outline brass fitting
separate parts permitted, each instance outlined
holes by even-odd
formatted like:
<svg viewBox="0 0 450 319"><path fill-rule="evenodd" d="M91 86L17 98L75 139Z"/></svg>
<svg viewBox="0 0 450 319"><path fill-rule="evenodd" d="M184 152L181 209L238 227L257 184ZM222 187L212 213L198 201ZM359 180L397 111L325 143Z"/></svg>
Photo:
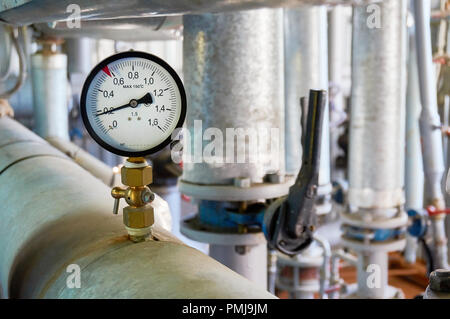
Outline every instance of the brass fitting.
<svg viewBox="0 0 450 319"><path fill-rule="evenodd" d="M111 194L113 198L117 199L124 198L127 203L128 204L133 207L140 207L146 205L154 200L155 196L147 186L139 186L137 187L129 187L127 188L115 187L111 190Z"/></svg>
<svg viewBox="0 0 450 319"><path fill-rule="evenodd" d="M114 209L113 213L118 214L119 202L123 197L129 206L123 208L123 222L128 232L130 239L135 242L143 241L151 233L151 227L154 223L154 210L150 203L154 200L155 196L147 186L152 182L152 167L146 164L145 159L141 158L130 158L126 161L129 162L121 168L122 183L128 187L124 188L120 187L114 187L111 191L111 195L115 200Z"/></svg>
<svg viewBox="0 0 450 319"><path fill-rule="evenodd" d="M134 187L139 186L144 186L152 183L152 167L150 166L132 168L123 166L121 170L121 175L122 183L125 185Z"/></svg>
<svg viewBox="0 0 450 319"><path fill-rule="evenodd" d="M128 206L123 209L123 221L125 225L130 228L135 228L135 229L151 227L154 223L154 208L150 205L139 207L134 207Z"/></svg>

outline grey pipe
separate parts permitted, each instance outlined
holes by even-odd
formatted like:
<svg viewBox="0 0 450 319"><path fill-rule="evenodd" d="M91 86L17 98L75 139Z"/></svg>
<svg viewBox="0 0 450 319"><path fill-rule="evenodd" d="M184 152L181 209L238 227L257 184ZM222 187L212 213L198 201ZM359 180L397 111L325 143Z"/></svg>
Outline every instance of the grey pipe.
<svg viewBox="0 0 450 319"><path fill-rule="evenodd" d="M133 5L126 1L120 1L100 0L96 1L88 0L78 0L76 3L80 9L80 15L83 20L98 19L109 19L117 17L119 15L124 18L134 18L166 15L197 14L217 12L228 12L232 11L287 6L297 6L303 4L358 4L378 1L380 0L259 0L255 1L245 0L210 0L206 1L190 0L181 1L179 0L156 0L152 1L144 0L138 0L132 1ZM0 11L0 19L12 24L28 24L40 22L46 23L56 21L61 21L73 19L72 11L67 12L69 5L74 3L72 0L61 0L57 1L49 0L37 0L28 2L19 6L13 4L11 10Z"/></svg>
<svg viewBox="0 0 450 319"><path fill-rule="evenodd" d="M330 274L330 286L335 289L331 292L329 294L329 299L338 299L341 288L344 283L340 276L339 269L340 271L340 266L339 261L342 260L350 264L351 265L356 266L358 261L357 257L348 253L341 249L337 249L339 250L333 252L331 257ZM339 287L337 291L335 290L336 286Z"/></svg>
<svg viewBox="0 0 450 319"><path fill-rule="evenodd" d="M379 26L368 24L369 13L365 7L354 8L352 50L352 96L350 116L349 169L349 186L348 199L350 214L344 214L345 222L366 230L400 228L405 226L406 218L403 208L404 200L405 116L406 70L406 1L386 0L379 4ZM345 237L345 244L358 252L358 288L357 295L361 298L389 298L402 295L387 285L388 272L387 255L388 251L403 249L405 242L401 237L375 243ZM380 286L368 286L367 281L370 271L367 267L374 263L379 270Z"/></svg>
<svg viewBox="0 0 450 319"><path fill-rule="evenodd" d="M432 57L430 19L430 0L414 0L415 34L416 42L420 92L422 107L422 111L420 119L420 126L422 139L423 157L423 163L425 174L425 192L427 204L435 206L439 210L445 208L445 201L441 183L444 172L444 160L442 138L442 134L439 129L441 122L438 112L436 80L434 72L434 67ZM437 268L448 268L447 244L447 240L445 232L445 215L441 214L431 218L435 253L435 262Z"/></svg>
<svg viewBox="0 0 450 319"><path fill-rule="evenodd" d="M249 178L252 183L262 183L266 174L276 171L284 176L284 124L282 14L280 9L262 9L243 12L184 16L183 71L189 106L186 117L186 126L190 133L191 141L190 153L185 145L183 152L188 156L192 156L190 161L184 160L182 181L197 184L233 185L235 178ZM218 128L225 141L228 129L249 129L254 131L261 151L256 153L259 157L258 161L251 161L249 146L251 141L255 141L255 137L250 135L242 144L237 138L232 148L233 154L227 154L228 147L232 143L231 139L227 139L219 153L217 149L212 158L195 159L197 154L203 155L202 151L213 140L202 140L203 134L211 128ZM273 150L271 142L277 137L271 134L271 128L278 129L279 134L278 149ZM246 155L244 162L237 162L237 155ZM267 131L267 136L260 134L262 128ZM211 161L222 161L216 165ZM220 140L220 135L213 138Z"/></svg>
<svg viewBox="0 0 450 319"><path fill-rule="evenodd" d="M297 175L301 165L301 149L300 138L302 134L300 123L300 97L308 97L309 89L328 90L328 65L327 42L327 8L322 6L306 6L298 8L284 9L284 51L285 63L284 67L285 73L285 124L286 174ZM319 186L328 186L330 182L329 115L327 106L324 116L321 150L319 181Z"/></svg>
<svg viewBox="0 0 450 319"><path fill-rule="evenodd" d="M323 251L323 261L321 267L320 266L319 297L321 299L325 299L326 295L325 291L327 287L327 283L330 277L330 259L332 254L331 252L331 248L330 244L327 239L315 233L314 239L319 245Z"/></svg>
<svg viewBox="0 0 450 319"><path fill-rule="evenodd" d="M405 209L421 210L423 208L424 186L424 178L421 145L419 119L421 110L420 99L420 95L417 70L417 62L414 38L414 34L411 34L409 44L408 77L406 109L406 154L405 177ZM407 234L407 243L405 249L405 258L408 263L416 263L416 253L418 249L417 238Z"/></svg>
<svg viewBox="0 0 450 319"><path fill-rule="evenodd" d="M0 218L0 252L0 284L2 297L7 298L227 298L269 298L273 296L197 250L186 246L158 226L154 226L153 239L137 244L128 241L122 222L122 217L111 214L112 202L109 188L82 169L71 160L16 122L8 118L0 118L0 125L0 182L2 186ZM81 288L71 288L67 285L69 265L78 265L81 270Z"/></svg>
<svg viewBox="0 0 450 319"><path fill-rule="evenodd" d="M35 24L35 28L42 32L45 36L50 36L68 38L74 38L85 37L99 39L110 39L118 41L146 41L177 40L181 38L182 32L182 16L161 17L157 17L135 18L124 18L89 20L81 22L82 28L70 28L65 21L56 22L51 28L48 23Z"/></svg>
<svg viewBox="0 0 450 319"><path fill-rule="evenodd" d="M381 28L369 28L367 24L368 14L365 7L355 8L353 22L352 95L350 127L349 164L349 189L348 196L350 205L356 208L378 208L383 209L401 206L404 202L404 174L405 122L405 94L406 48L404 8L406 8L404 1L394 0L388 0L381 4Z"/></svg>
<svg viewBox="0 0 450 319"><path fill-rule="evenodd" d="M62 139L69 140L68 117L68 93L67 64L67 55L52 51L39 51L31 56L33 98L34 104L34 129L38 135L45 138L52 137L57 137Z"/></svg>
<svg viewBox="0 0 450 319"><path fill-rule="evenodd" d="M79 165L83 168L102 181L105 185L110 186L114 186L115 179L115 175L112 168L84 150L79 146L75 144L70 141L57 137L51 137L46 139L50 144L75 161Z"/></svg>

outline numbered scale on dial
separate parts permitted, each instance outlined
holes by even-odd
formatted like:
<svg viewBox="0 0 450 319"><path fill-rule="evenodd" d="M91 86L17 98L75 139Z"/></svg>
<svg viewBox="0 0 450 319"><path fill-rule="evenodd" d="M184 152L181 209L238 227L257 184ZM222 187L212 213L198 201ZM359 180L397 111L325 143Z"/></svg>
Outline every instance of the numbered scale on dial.
<svg viewBox="0 0 450 319"><path fill-rule="evenodd" d="M156 56L142 52L130 51L114 55L104 60L91 71L83 87L80 105L83 121L90 135L104 148L118 155L133 157L143 156L156 152L171 142L172 132L183 124L186 113L186 96L182 82L174 70L165 62Z"/></svg>

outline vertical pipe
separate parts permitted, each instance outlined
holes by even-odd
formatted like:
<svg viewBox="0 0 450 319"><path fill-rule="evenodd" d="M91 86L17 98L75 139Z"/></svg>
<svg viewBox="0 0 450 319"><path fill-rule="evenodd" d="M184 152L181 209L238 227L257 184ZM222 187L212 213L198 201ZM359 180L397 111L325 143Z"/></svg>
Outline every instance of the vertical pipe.
<svg viewBox="0 0 450 319"><path fill-rule="evenodd" d="M32 80L34 107L34 127L37 134L44 138L53 137L57 137L65 140L69 140L68 117L68 96L67 92L68 88L67 71L67 56L52 49L54 45L44 44L43 49L31 56L32 76Z"/></svg>
<svg viewBox="0 0 450 319"><path fill-rule="evenodd" d="M273 294L275 295L276 289L277 266L277 250L271 249L269 250L268 251L268 291Z"/></svg>
<svg viewBox="0 0 450 319"><path fill-rule="evenodd" d="M182 180L194 184L210 184L231 186L237 178L249 179L252 183L262 183L266 175L275 171L281 175L285 174L284 143L284 81L283 74L282 13L281 9L260 9L227 13L192 15L184 15L183 20L184 27L183 56L183 70L189 106L186 118L186 126L191 134L191 151L195 155L211 142L202 138L207 129L216 128L226 137L228 129L261 130L279 130L279 144L277 150L258 155L260 160L254 163L246 159L243 164L236 161L233 154L226 154L229 144L236 154L249 155L249 147L251 136L241 145L234 144L234 139L225 141L226 146L219 155L218 149L208 160L183 162L183 173ZM267 244L263 242L257 245L247 245L239 238L237 244L223 243L210 245L209 255L263 287L267 287ZM271 149L274 136L263 139L258 135L258 144L268 150Z"/></svg>
<svg viewBox="0 0 450 319"><path fill-rule="evenodd" d="M78 73L86 76L90 72L92 68L91 53L93 49L93 40L88 38L68 38L65 44L68 57L68 74Z"/></svg>
<svg viewBox="0 0 450 319"><path fill-rule="evenodd" d="M263 288L267 289L267 243L262 243L258 245L237 246L231 245L221 245L211 244L209 250L209 255L216 260Z"/></svg>
<svg viewBox="0 0 450 319"><path fill-rule="evenodd" d="M405 121L406 57L406 1L387 0L376 4L375 11L371 11L365 6L355 7L353 18L352 61L352 99L350 125L349 162L349 189L348 198L350 210L354 212L353 220L358 220L361 229L390 228L395 222L396 227L402 227L404 222L403 216L404 190ZM388 242L379 241L376 245L362 241L355 243L358 254L358 298L388 298L387 274L388 266L387 251L403 248L404 241L392 239ZM368 268L370 264L375 264L379 285L369 286L367 280L371 274ZM374 18L380 23L371 23ZM372 224L376 220L376 225Z"/></svg>
<svg viewBox="0 0 450 319"><path fill-rule="evenodd" d="M345 180L345 173L343 169L336 169L334 162L341 152L338 143L339 136L344 133L345 128L340 128L337 124L345 120L345 99L342 85L343 79L343 73L345 66L345 60L347 33L346 9L342 6L336 6L329 10L329 25L328 29L329 45L329 91L330 123L336 123L330 129L330 138L332 141L330 147L330 158L332 163L331 178L332 181Z"/></svg>
<svg viewBox="0 0 450 319"><path fill-rule="evenodd" d="M283 175L285 171L284 146L284 99L282 17L282 9L261 9L228 13L193 15L184 15L183 70L189 106L186 117L186 125L191 137L191 154L184 150L185 155L202 155L202 151L211 143L212 137L201 139L213 128L219 129L225 139L230 129L238 129L255 132L261 149L271 150L271 143L275 137L270 133L273 128L279 132L278 148L274 151L258 152L258 161L250 161L250 143L256 139L249 133L245 143L235 143L230 139L225 141L223 149L217 151L208 158L200 161L184 161L182 181L199 184L232 185L234 178L246 177L253 183L261 183L267 174L276 171ZM247 157L241 164L234 158L238 153ZM266 130L269 134L262 138L261 130ZM229 147L236 154L227 154ZM215 140L221 138L214 135Z"/></svg>
<svg viewBox="0 0 450 319"><path fill-rule="evenodd" d="M427 204L435 206L438 210L445 208L445 202L441 184L444 171L444 159L442 145L442 134L439 129L441 122L438 112L436 82L432 56L430 21L430 12L431 8L429 0L414 0L415 32L420 91L422 107L420 122L420 126L423 143L423 162L425 174L425 189ZM435 253L435 263L437 268L448 268L447 243L447 239L445 233L445 215L441 214L431 218Z"/></svg>
<svg viewBox="0 0 450 319"><path fill-rule="evenodd" d="M406 156L405 179L405 207L407 210L411 209L418 210L423 208L424 180L420 134L419 119L421 110L418 78L417 69L417 61L414 38L414 34L410 35L409 47L408 74L407 95L406 108L407 106L406 117ZM417 243L417 238L407 234L407 242L405 250L405 258L407 262L413 263L416 261Z"/></svg>
<svg viewBox="0 0 450 319"><path fill-rule="evenodd" d="M375 208L384 209L398 207L404 203L404 174L405 122L405 89L406 11L405 1L389 0L379 4L382 24L379 28L372 28L367 25L368 14L364 6L355 8L353 20L354 25L353 36L352 81L353 85L350 127L349 170L349 204L358 208L370 209Z"/></svg>
<svg viewBox="0 0 450 319"><path fill-rule="evenodd" d="M284 9L284 35L285 77L285 125L286 173L294 175L298 174L301 164L301 152L300 97L308 97L309 89L322 90L328 90L328 81L327 10L325 6L303 6L299 8ZM330 153L329 130L329 110L327 105L324 115L323 129L321 147L321 156L319 178L319 194L327 194L330 188ZM327 213L331 207L326 207Z"/></svg>
<svg viewBox="0 0 450 319"><path fill-rule="evenodd" d="M365 254L358 254L357 270L358 284L358 295L364 298L381 299L386 297L388 286L388 256L386 252L372 252ZM368 269L374 272L367 272ZM373 268L368 268L368 267L376 266Z"/></svg>

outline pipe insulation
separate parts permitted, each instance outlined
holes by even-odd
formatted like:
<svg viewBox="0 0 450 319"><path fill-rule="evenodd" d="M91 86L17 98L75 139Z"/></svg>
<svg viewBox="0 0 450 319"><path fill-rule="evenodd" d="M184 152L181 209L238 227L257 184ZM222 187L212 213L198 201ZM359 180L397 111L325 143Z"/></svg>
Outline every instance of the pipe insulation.
<svg viewBox="0 0 450 319"><path fill-rule="evenodd" d="M136 244L128 240L121 216L112 215L112 201L110 189L63 154L10 118L0 118L0 135L2 139L0 147L0 181L1 185L0 236L0 286L1 296L5 298L222 298L269 298L273 296L209 257L195 249L186 246L156 224L153 228L152 239ZM68 266L79 266L81 282L80 288L70 288Z"/></svg>
<svg viewBox="0 0 450 319"><path fill-rule="evenodd" d="M284 55L285 63L284 67L285 81L285 136L286 170L287 175L298 175L302 162L301 158L302 154L301 138L302 136L300 100L303 96L307 98L311 89L328 91L328 42L327 31L328 27L327 14L327 8L323 6L304 6L297 8L284 9ZM330 143L329 120L329 107L327 101L324 113L324 119L322 127L319 176L317 193L321 196L327 196L331 193L330 172ZM330 201L326 199L316 206L316 214L328 214L332 208Z"/></svg>
<svg viewBox="0 0 450 319"><path fill-rule="evenodd" d="M110 19L116 17L119 13L122 18L136 18L162 16L170 16L188 14L197 14L217 12L226 12L242 10L247 10L271 7L271 8L285 6L296 6L306 4L345 4L349 5L354 4L363 4L380 0L255 0L209 0L205 1L193 0L155 0L151 1L145 0L134 0L132 5L126 1L121 1L99 0L95 1L89 0L77 0L76 4L80 7L80 17L82 21ZM7 11L0 7L0 19L8 23L21 25L40 22L47 23L55 21L65 21L71 18L67 11L68 6L74 3L72 0L32 0L24 4L20 1L8 2L11 5Z"/></svg>
<svg viewBox="0 0 450 319"><path fill-rule="evenodd" d="M50 137L58 137L62 139L69 140L68 107L68 93L67 64L67 55L58 52L41 50L31 56L31 68L34 108L34 130L40 136L45 138Z"/></svg>
<svg viewBox="0 0 450 319"><path fill-rule="evenodd" d="M186 117L186 125L191 135L191 147L184 147L183 153L192 155L191 160L183 163L183 181L198 184L232 185L235 178L248 177L252 183L261 183L267 173L277 172L284 174L284 117L283 40L282 9L262 9L232 13L193 15L184 16L183 71L189 106ZM223 147L217 147L214 152L203 157L203 162L198 156L204 155L213 142L220 141L223 137ZM240 142L239 138L231 138L231 129L237 134L248 133L245 142ZM243 160L239 160L240 155L246 156ZM251 146L257 146L256 152Z"/></svg>
<svg viewBox="0 0 450 319"><path fill-rule="evenodd" d="M388 251L404 250L405 242L403 236L392 236L386 239L371 238L367 235L378 230L401 229L406 225L407 219L403 206L405 201L404 190L405 130L406 64L406 0L386 0L379 4L377 17L379 23L368 23L371 14L367 7L355 7L353 17L352 60L352 96L350 113L349 146L349 187L348 198L350 214L343 213L344 222L357 228L346 228L345 246L354 249L358 256L357 270L358 288L356 294L359 298L398 298L403 295L400 291L388 285ZM370 273L377 270L376 283L369 285ZM362 240L357 237L359 232L365 235Z"/></svg>
<svg viewBox="0 0 450 319"><path fill-rule="evenodd" d="M285 141L286 157L286 172L293 175L297 175L301 165L301 149L300 138L302 134L300 123L300 98L309 96L309 89L328 91L328 65L327 42L327 8L322 6L306 7L284 9L284 24L285 88L285 103L286 137ZM319 181L320 186L330 184L329 118L327 105L324 115L323 129L321 147L321 155Z"/></svg>
<svg viewBox="0 0 450 319"><path fill-rule="evenodd" d="M404 196L405 120L406 57L406 6L404 1L388 0L381 3L380 18L382 24L380 28L370 28L367 23L368 15L365 7L355 7L353 19L354 26L353 35L352 81L353 85L351 105L349 157L349 187L348 198L350 206L366 209L375 208L383 209L397 207L404 203Z"/></svg>

